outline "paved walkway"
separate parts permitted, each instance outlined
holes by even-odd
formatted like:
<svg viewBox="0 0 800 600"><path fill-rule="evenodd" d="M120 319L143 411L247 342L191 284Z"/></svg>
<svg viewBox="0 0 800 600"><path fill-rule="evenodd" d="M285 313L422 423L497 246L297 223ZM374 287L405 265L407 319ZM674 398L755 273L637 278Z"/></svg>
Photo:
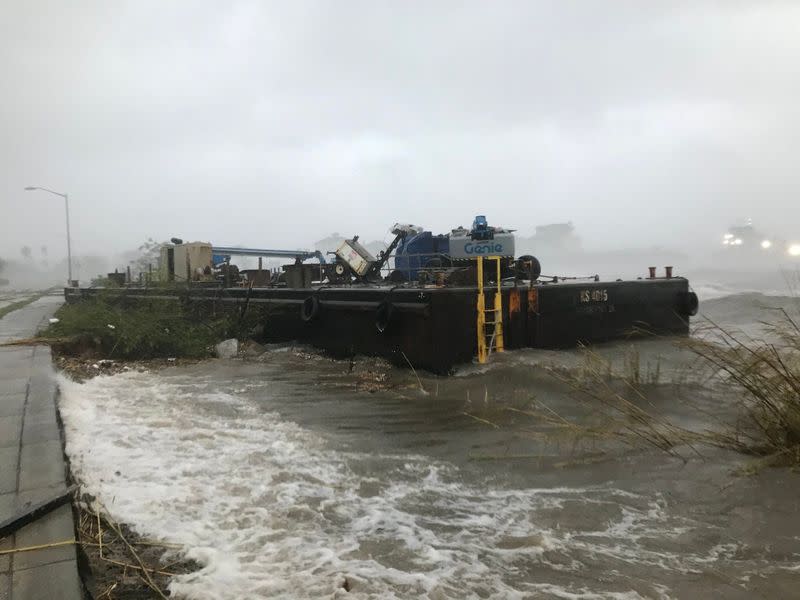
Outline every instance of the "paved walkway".
<svg viewBox="0 0 800 600"><path fill-rule="evenodd" d="M0 347L0 521L9 518L29 504L44 501L66 488L66 468L60 431L56 415L56 387L49 346L30 347ZM0 600L80 600L82 596L74 544L27 552L0 555ZM0 541L0 550L40 545L74 539L74 526L71 505L65 505L17 531L14 535ZM58 297L45 297L0 319L0 342L33 336L63 301Z"/></svg>

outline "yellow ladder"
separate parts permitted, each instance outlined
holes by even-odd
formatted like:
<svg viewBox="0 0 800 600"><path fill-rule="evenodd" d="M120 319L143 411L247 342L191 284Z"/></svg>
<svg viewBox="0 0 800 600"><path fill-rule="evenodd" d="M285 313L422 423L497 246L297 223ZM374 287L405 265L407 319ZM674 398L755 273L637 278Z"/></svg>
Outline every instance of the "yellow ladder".
<svg viewBox="0 0 800 600"><path fill-rule="evenodd" d="M492 351L504 352L502 309L501 274L501 257L497 256L486 257L486 261L496 261L496 276L497 288L494 295L494 308L486 309L484 290L484 257L478 256L477 261L477 281L478 285L477 308L477 325L478 359L479 363L484 364ZM491 319L487 321L486 314L492 314ZM487 331L487 327L492 328Z"/></svg>

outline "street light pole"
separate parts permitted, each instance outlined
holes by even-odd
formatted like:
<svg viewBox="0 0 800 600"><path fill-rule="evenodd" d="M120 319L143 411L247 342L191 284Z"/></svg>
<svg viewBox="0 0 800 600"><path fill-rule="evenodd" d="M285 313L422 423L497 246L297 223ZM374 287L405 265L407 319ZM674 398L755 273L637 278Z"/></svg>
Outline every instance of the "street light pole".
<svg viewBox="0 0 800 600"><path fill-rule="evenodd" d="M68 265L68 286L72 287L73 278L72 269L71 246L70 221L69 216L69 210L68 193L63 195L65 202L66 225L67 235Z"/></svg>
<svg viewBox="0 0 800 600"><path fill-rule="evenodd" d="M73 277L72 272L71 245L70 223L69 214L69 209L68 194L64 193L60 193L46 188L30 186L25 188L26 191L33 191L38 190L47 192L64 198L65 202L66 224L68 259L68 286L72 286Z"/></svg>

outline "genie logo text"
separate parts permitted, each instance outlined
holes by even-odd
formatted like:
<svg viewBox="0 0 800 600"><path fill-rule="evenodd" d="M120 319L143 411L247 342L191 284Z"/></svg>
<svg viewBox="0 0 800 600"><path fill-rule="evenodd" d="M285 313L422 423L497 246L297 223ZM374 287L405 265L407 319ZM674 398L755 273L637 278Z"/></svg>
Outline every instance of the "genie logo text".
<svg viewBox="0 0 800 600"><path fill-rule="evenodd" d="M491 241L490 241L488 242L481 242L477 243L473 242L469 242L464 245L464 252L468 255L503 255L503 244Z"/></svg>

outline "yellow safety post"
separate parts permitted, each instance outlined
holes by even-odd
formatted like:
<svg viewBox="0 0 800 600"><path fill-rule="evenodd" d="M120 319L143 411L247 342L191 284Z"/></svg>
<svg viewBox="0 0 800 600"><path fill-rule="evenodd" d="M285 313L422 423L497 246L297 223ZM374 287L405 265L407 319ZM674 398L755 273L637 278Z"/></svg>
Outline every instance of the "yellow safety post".
<svg viewBox="0 0 800 600"><path fill-rule="evenodd" d="M502 305L501 278L501 258L499 257L493 257L496 262L496 275L497 289L494 300L495 348L497 352L504 352L503 326Z"/></svg>
<svg viewBox="0 0 800 600"><path fill-rule="evenodd" d="M477 259L477 275L478 285L477 308L477 332L478 354L478 362L482 364L486 362L488 355L488 350L486 341L485 330L486 325L485 316L486 311L485 306L485 301L483 283L483 259L480 255Z"/></svg>

